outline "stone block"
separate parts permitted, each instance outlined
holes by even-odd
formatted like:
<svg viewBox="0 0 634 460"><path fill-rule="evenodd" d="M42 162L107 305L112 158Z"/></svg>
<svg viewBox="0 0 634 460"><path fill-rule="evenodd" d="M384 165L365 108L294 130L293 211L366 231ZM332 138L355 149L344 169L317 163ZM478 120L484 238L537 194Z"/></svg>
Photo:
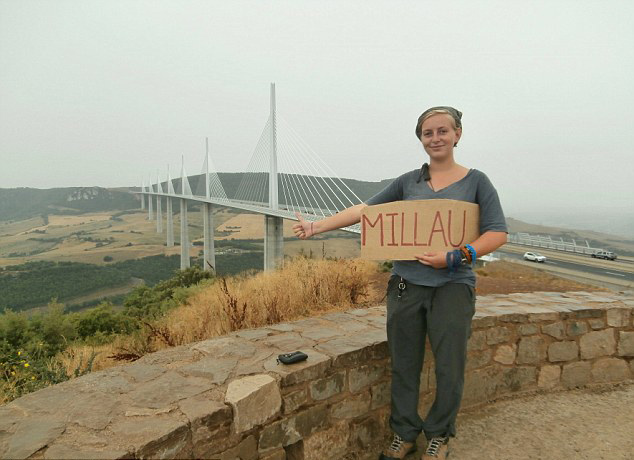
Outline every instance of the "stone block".
<svg viewBox="0 0 634 460"><path fill-rule="evenodd" d="M555 387L559 384L561 373L561 368L557 365L543 365L540 370L538 380L538 388L551 389Z"/></svg>
<svg viewBox="0 0 634 460"><path fill-rule="evenodd" d="M134 449L136 458L179 458L191 456L192 449L191 442L191 436L188 423L170 416L157 416L151 418L151 422L144 419L140 423L139 418L133 417L122 419L116 419L108 428L120 445L128 446Z"/></svg>
<svg viewBox="0 0 634 460"><path fill-rule="evenodd" d="M522 313L507 313L509 314L504 314L499 316L498 319L499 322L514 323L524 323L528 322L528 314Z"/></svg>
<svg viewBox="0 0 634 460"><path fill-rule="evenodd" d="M320 431L313 434L304 440L304 460L321 460L327 458L335 459L336 458L343 458L347 452L347 448L349 435L349 429L346 422L340 422L326 430Z"/></svg>
<svg viewBox="0 0 634 460"><path fill-rule="evenodd" d="M590 381L591 373L591 366L590 362L580 361L563 365L561 380L562 385L567 389L586 385Z"/></svg>
<svg viewBox="0 0 634 460"><path fill-rule="evenodd" d="M607 325L614 327L625 327L629 325L631 314L631 309L621 308L613 308L607 310Z"/></svg>
<svg viewBox="0 0 634 460"><path fill-rule="evenodd" d="M602 318L593 318L588 320L588 324L590 325L591 329L596 330L605 328L605 320Z"/></svg>
<svg viewBox="0 0 634 460"><path fill-rule="evenodd" d="M486 334L487 334L485 330L478 330L476 331L472 331L471 336L468 341L467 348L468 351L475 350L482 350L487 348L486 338Z"/></svg>
<svg viewBox="0 0 634 460"><path fill-rule="evenodd" d="M561 321L559 321L554 323L542 325L541 329L543 333L560 340L564 338L564 323Z"/></svg>
<svg viewBox="0 0 634 460"><path fill-rule="evenodd" d="M196 362L184 366L179 368L179 373L189 376L193 376L202 378L214 384L224 384L228 377L236 366L238 361L236 357L217 358L213 356L206 356Z"/></svg>
<svg viewBox="0 0 634 460"><path fill-rule="evenodd" d="M618 356L634 356L634 332L623 331L619 331Z"/></svg>
<svg viewBox="0 0 634 460"><path fill-rule="evenodd" d="M493 359L501 364L505 364L509 365L514 363L516 358L517 350L517 345L513 344L511 345L500 345L496 350Z"/></svg>
<svg viewBox="0 0 634 460"><path fill-rule="evenodd" d="M579 347L575 341L564 341L560 342L555 342L550 344L548 348L548 361L553 362L569 361L577 359L579 355Z"/></svg>
<svg viewBox="0 0 634 460"><path fill-rule="evenodd" d="M353 423L350 428L349 445L354 449L363 452L368 451L370 446L377 444L384 436L385 427L384 426L379 415L376 415L362 419Z"/></svg>
<svg viewBox="0 0 634 460"><path fill-rule="evenodd" d="M466 371L482 367L490 363L492 354L492 351L489 349L485 349L484 351L478 351L468 352L467 356L466 367Z"/></svg>
<svg viewBox="0 0 634 460"><path fill-rule="evenodd" d="M139 386L129 393L130 400L134 401L136 407L140 408L159 409L164 408L173 404L179 400L187 398L203 392L212 388L215 385L209 380L193 376L185 377L174 371L169 371L148 383Z"/></svg>
<svg viewBox="0 0 634 460"><path fill-rule="evenodd" d="M485 317L480 317L472 319L472 329L487 329L495 326L497 319L495 316L483 316ZM476 305L476 310L478 310L478 305Z"/></svg>
<svg viewBox="0 0 634 460"><path fill-rule="evenodd" d="M544 339L538 336L531 336L527 337L522 337L520 340L516 360L518 364L539 364L546 358L546 345Z"/></svg>
<svg viewBox="0 0 634 460"><path fill-rule="evenodd" d="M332 357L333 366L339 368L347 368L354 367L373 358L371 349L373 345L386 341L386 335L385 331L371 329L370 336L365 332L356 333L352 336L346 336L336 337L318 344L314 348L323 353ZM375 335L373 342L371 335Z"/></svg>
<svg viewBox="0 0 634 460"><path fill-rule="evenodd" d="M609 356L615 354L616 344L614 333L614 329L610 328L603 330L590 332L580 338L580 342L581 358L585 360L603 356Z"/></svg>
<svg viewBox="0 0 634 460"><path fill-rule="evenodd" d="M588 327L586 323L582 321L571 321L567 324L567 328L566 332L569 337L575 337L583 335L588 332Z"/></svg>
<svg viewBox="0 0 634 460"><path fill-rule="evenodd" d="M266 454L259 457L259 460L287 460L286 451L282 448Z"/></svg>
<svg viewBox="0 0 634 460"><path fill-rule="evenodd" d="M375 384L371 388L371 409L373 410L379 407L384 406L390 404L391 400L391 385L390 381L386 381Z"/></svg>
<svg viewBox="0 0 634 460"><path fill-rule="evenodd" d="M265 422L279 414L281 409L281 394L276 380L271 376L264 374L246 376L229 383L225 397L225 402L231 405L233 409L234 420L234 429L237 433L241 433Z"/></svg>
<svg viewBox="0 0 634 460"><path fill-rule="evenodd" d="M29 457L43 447L50 444L64 432L66 423L61 419L54 417L31 417L18 424L16 432L4 438L5 433L2 433L0 439L5 442L0 445L0 458L25 458Z"/></svg>
<svg viewBox="0 0 634 460"><path fill-rule="evenodd" d="M299 390L288 393L283 396L283 414L289 414L295 411L295 410L308 402L308 390L305 388Z"/></svg>
<svg viewBox="0 0 634 460"><path fill-rule="evenodd" d="M587 308L583 309L579 309L574 312L574 316L577 318L581 319L592 318L599 318L603 317L603 311L599 309L591 308Z"/></svg>
<svg viewBox="0 0 634 460"><path fill-rule="evenodd" d="M488 366L488 367L477 369L465 375L465 379L463 395L463 404L466 406L486 402L495 396L497 389L501 382L501 373L498 366Z"/></svg>
<svg viewBox="0 0 634 460"><path fill-rule="evenodd" d="M533 323L549 321L556 321L560 319L560 313L556 312L545 312L541 313L531 313L529 316L529 322Z"/></svg>
<svg viewBox="0 0 634 460"><path fill-rule="evenodd" d="M267 452L276 449L294 444L315 432L323 428L327 425L328 417L328 408L324 405L320 405L312 407L286 419L272 423L263 428L259 440L259 452Z"/></svg>
<svg viewBox="0 0 634 460"><path fill-rule="evenodd" d="M539 332L539 328L538 325L534 324L523 324L519 326L519 331L522 336L531 335L537 334Z"/></svg>
<svg viewBox="0 0 634 460"><path fill-rule="evenodd" d="M350 392L354 393L358 392L374 383L386 374L386 369L384 365L366 365L356 368L350 369L348 372L348 387Z"/></svg>
<svg viewBox="0 0 634 460"><path fill-rule="evenodd" d="M600 358L592 366L592 378L594 382L620 382L628 379L632 377L630 369L626 361L618 358Z"/></svg>
<svg viewBox="0 0 634 460"><path fill-rule="evenodd" d="M346 419L355 418L365 414L370 410L371 398L370 392L368 389L366 392L356 395L352 395L332 405L331 410L331 417L335 419Z"/></svg>
<svg viewBox="0 0 634 460"><path fill-rule="evenodd" d="M496 391L498 393L505 390L516 391L528 386L533 386L536 384L537 370L535 367L519 366L518 367L502 368L502 377L501 382Z"/></svg>
<svg viewBox="0 0 634 460"><path fill-rule="evenodd" d="M220 454L217 458L220 460L233 460L237 459L244 460L257 460L259 457L257 446L257 442L254 436L250 435L242 441L236 446Z"/></svg>
<svg viewBox="0 0 634 460"><path fill-rule="evenodd" d="M511 339L512 334L510 329L506 327L497 327L487 330L486 334L487 340L487 344L490 345L507 342Z"/></svg>
<svg viewBox="0 0 634 460"><path fill-rule="evenodd" d="M195 456L207 451L211 447L208 440L213 439L213 433L221 424L229 425L232 420L232 411L230 406L218 401L214 401L210 399L203 394L182 400L178 402L179 409L187 418L190 424L190 430L192 433L192 442Z"/></svg>
<svg viewBox="0 0 634 460"><path fill-rule="evenodd" d="M344 388L345 378L346 373L342 370L328 377L311 382L310 383L310 391L311 397L315 400L324 400L342 392Z"/></svg>
<svg viewBox="0 0 634 460"><path fill-rule="evenodd" d="M277 354L267 359L264 364L264 370L280 375L280 385L282 388L303 382L314 380L324 375L331 365L331 358L328 356L313 350L307 351L308 359L288 365L281 364L277 362Z"/></svg>

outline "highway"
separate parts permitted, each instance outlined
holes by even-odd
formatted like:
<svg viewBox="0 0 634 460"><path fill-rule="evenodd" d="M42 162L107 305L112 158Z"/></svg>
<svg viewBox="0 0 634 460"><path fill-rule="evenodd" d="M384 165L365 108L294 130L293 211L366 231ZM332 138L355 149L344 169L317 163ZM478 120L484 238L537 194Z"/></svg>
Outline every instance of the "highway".
<svg viewBox="0 0 634 460"><path fill-rule="evenodd" d="M507 243L502 248L495 251L497 257L519 260L523 260L523 254L526 252L536 252L547 257L545 263L525 262L530 265L535 265L535 268L543 268L547 270L550 267L572 270L592 275L611 278L625 282L634 282L634 263L630 260L618 260L612 261L593 258L589 255L577 254L546 249Z"/></svg>

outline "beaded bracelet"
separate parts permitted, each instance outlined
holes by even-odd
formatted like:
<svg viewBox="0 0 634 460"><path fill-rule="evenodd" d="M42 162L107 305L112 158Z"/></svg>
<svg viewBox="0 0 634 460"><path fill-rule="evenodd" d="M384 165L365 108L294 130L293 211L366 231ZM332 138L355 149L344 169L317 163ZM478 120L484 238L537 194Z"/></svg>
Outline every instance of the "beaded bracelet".
<svg viewBox="0 0 634 460"><path fill-rule="evenodd" d="M464 246L468 249L471 254L471 261L472 265L474 264L477 259L477 253L474 247L469 244L467 244Z"/></svg>

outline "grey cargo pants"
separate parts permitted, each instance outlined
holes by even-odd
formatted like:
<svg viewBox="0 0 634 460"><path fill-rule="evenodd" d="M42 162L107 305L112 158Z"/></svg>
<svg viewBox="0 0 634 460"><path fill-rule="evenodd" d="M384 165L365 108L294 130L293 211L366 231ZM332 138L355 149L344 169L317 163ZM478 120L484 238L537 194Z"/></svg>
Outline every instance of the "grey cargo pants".
<svg viewBox="0 0 634 460"><path fill-rule="evenodd" d="M455 422L463 392L467 342L471 334L471 323L475 310L475 287L462 283L450 283L436 287L416 285L403 280L406 287L402 290L401 277L393 274L389 280L387 290L387 335L392 367L391 404L390 427L407 442L413 442L423 430L427 439L441 435L456 436ZM424 356L426 334L428 334L435 362L436 388L435 400L423 422L418 412L420 378Z"/></svg>

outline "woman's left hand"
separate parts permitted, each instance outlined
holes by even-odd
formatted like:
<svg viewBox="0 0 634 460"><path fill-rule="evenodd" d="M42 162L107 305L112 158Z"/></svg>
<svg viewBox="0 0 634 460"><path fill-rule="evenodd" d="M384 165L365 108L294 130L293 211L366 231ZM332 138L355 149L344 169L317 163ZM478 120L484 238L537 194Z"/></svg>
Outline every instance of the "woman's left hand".
<svg viewBox="0 0 634 460"><path fill-rule="evenodd" d="M422 264L428 265L436 269L445 268L447 267L446 257L447 251L435 251L433 252L426 252L421 255L417 255L413 256Z"/></svg>

